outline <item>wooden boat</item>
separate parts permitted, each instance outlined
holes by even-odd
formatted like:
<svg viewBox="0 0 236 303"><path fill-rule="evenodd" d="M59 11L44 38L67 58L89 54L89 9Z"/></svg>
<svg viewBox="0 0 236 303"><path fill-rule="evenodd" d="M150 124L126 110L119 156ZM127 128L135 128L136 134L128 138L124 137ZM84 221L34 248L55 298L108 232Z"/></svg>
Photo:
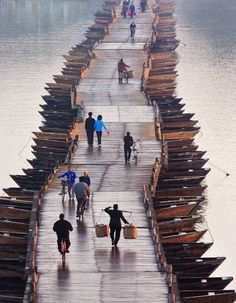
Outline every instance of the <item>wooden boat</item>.
<svg viewBox="0 0 236 303"><path fill-rule="evenodd" d="M67 149L69 148L71 144L71 142L67 141L69 140L65 141L52 139L43 139L33 138L33 139L37 146L44 146L56 148Z"/></svg>
<svg viewBox="0 0 236 303"><path fill-rule="evenodd" d="M37 183L41 183L45 181L45 176L39 176L41 175L35 176L19 175L10 175L11 178L21 187L22 187L21 185L25 182L27 183L28 181Z"/></svg>
<svg viewBox="0 0 236 303"><path fill-rule="evenodd" d="M182 205L187 203L194 202L199 204L204 201L204 197L200 196L200 197L195 196L197 197L172 197L164 198L166 197L154 198L152 200L153 206L155 209L159 209L157 208L163 206L179 205Z"/></svg>
<svg viewBox="0 0 236 303"><path fill-rule="evenodd" d="M195 137L199 132L199 129L195 129L197 130L190 130L176 131L164 130L162 131L162 135L164 140L172 140L187 139L191 139Z"/></svg>
<svg viewBox="0 0 236 303"><path fill-rule="evenodd" d="M61 162L59 160L53 159L53 161L49 160L50 159L44 160L46 159L40 160L42 159L37 159L29 160L29 159L27 160L32 167L37 170L41 170L52 169L52 170L58 166Z"/></svg>
<svg viewBox="0 0 236 303"><path fill-rule="evenodd" d="M177 274L178 277L182 277L180 276L187 277L209 277L219 265L221 265L226 258L224 257L205 258L203 257L198 258L190 257L184 257L180 258L169 258L167 259L168 263L172 265L173 272Z"/></svg>
<svg viewBox="0 0 236 303"><path fill-rule="evenodd" d="M0 219L0 232L7 233L24 234L24 235L28 234L29 230L29 224L19 222L7 221L1 221Z"/></svg>
<svg viewBox="0 0 236 303"><path fill-rule="evenodd" d="M199 186L201 182L205 179L205 176L201 177L195 177L195 176L192 178L185 178L185 177L177 179L159 179L157 187L158 190L180 187L192 187Z"/></svg>
<svg viewBox="0 0 236 303"><path fill-rule="evenodd" d="M68 135L70 131L70 128L62 128L45 126L39 126L39 129L43 132L51 132L60 133L64 133Z"/></svg>
<svg viewBox="0 0 236 303"><path fill-rule="evenodd" d="M202 237L207 231L208 230L198 231L193 230L193 231L184 232L172 234L166 235L161 236L161 242L164 243L194 243L200 240Z"/></svg>
<svg viewBox="0 0 236 303"><path fill-rule="evenodd" d="M71 85L69 84L51 83L46 83L46 85L50 88L60 89L65 90L71 90Z"/></svg>
<svg viewBox="0 0 236 303"><path fill-rule="evenodd" d="M66 121L71 120L73 120L76 116L77 112L75 113L74 111L70 112L66 111L39 111L39 112L44 118L45 119L53 119L62 118L66 120ZM56 121L59 123L60 123L60 121Z"/></svg>
<svg viewBox="0 0 236 303"><path fill-rule="evenodd" d="M181 298L181 302L184 303L231 303L235 302L236 298L236 294L234 291L228 292L224 291L221 293L215 293L211 291L209 294L204 295L200 296L188 297Z"/></svg>
<svg viewBox="0 0 236 303"><path fill-rule="evenodd" d="M176 217L170 220L159 221L159 219L157 222L160 234L170 233L175 232L181 232L185 231L192 230L196 223L200 222L201 221L201 217L197 216L187 216L185 217Z"/></svg>
<svg viewBox="0 0 236 303"><path fill-rule="evenodd" d="M44 139L60 141L66 142L68 139L68 135L67 135L63 133L46 132L32 132L36 137L36 138L40 139Z"/></svg>
<svg viewBox="0 0 236 303"><path fill-rule="evenodd" d="M190 145L188 146L172 147L168 147L168 156L171 156L173 152L174 153L180 153L189 152L198 151L196 150L200 147L197 145Z"/></svg>
<svg viewBox="0 0 236 303"><path fill-rule="evenodd" d="M162 117L162 121L165 122L171 122L186 121L190 120L194 115L194 113L184 113L184 114L173 116L168 116Z"/></svg>
<svg viewBox="0 0 236 303"><path fill-rule="evenodd" d="M53 154L51 153L56 154L61 154L65 155L67 154L69 149L63 149L59 148L47 147L43 146L43 147L35 145L36 146L31 146L34 151L37 152L48 153Z"/></svg>
<svg viewBox="0 0 236 303"><path fill-rule="evenodd" d="M50 101L65 102L71 102L71 96L66 96L60 97L49 95L43 95L41 96L45 102Z"/></svg>
<svg viewBox="0 0 236 303"><path fill-rule="evenodd" d="M152 211L152 217L157 219L172 218L178 216L185 216L189 215L198 204L199 203L184 203L186 204L178 205L172 205L168 207L165 206L163 207L160 206L159 208Z"/></svg>
<svg viewBox="0 0 236 303"><path fill-rule="evenodd" d="M68 118L67 122L66 120L62 120L58 122L56 119L52 120L49 117L49 119L45 121L41 121L44 126L50 128L58 128L63 130L61 131L62 133L64 129L66 129L70 130L74 126L74 122L71 122Z"/></svg>
<svg viewBox="0 0 236 303"><path fill-rule="evenodd" d="M222 290L234 279L231 277L209 277L211 278L203 277L189 277L185 278L183 277L179 277L178 279L177 277L179 291L180 290L205 290L210 291L218 290Z"/></svg>
<svg viewBox="0 0 236 303"><path fill-rule="evenodd" d="M189 128L193 127L199 122L196 120L188 120L188 121L172 122L165 122L161 124L161 128L164 129L172 129ZM160 111L161 113L163 112L161 111ZM178 140L177 138L176 140Z"/></svg>
<svg viewBox="0 0 236 303"><path fill-rule="evenodd" d="M178 187L180 188L173 188L160 190L158 189L155 193L155 197L185 197L200 196L206 188L208 186L197 186L193 187L188 187L184 188Z"/></svg>
<svg viewBox="0 0 236 303"><path fill-rule="evenodd" d="M179 140L172 140L167 142L167 144L168 148L175 147L191 146L192 146L194 139L181 139Z"/></svg>
<svg viewBox="0 0 236 303"><path fill-rule="evenodd" d="M200 257L214 244L212 243L206 243L198 242L196 243L181 243L177 244L169 243L164 243L162 244L165 254L166 258L171 257Z"/></svg>
<svg viewBox="0 0 236 303"><path fill-rule="evenodd" d="M163 169L166 170L171 171L175 170L179 171L200 169L207 163L208 159L194 160L190 159L189 161L182 161L181 163L179 162L172 162L167 164L169 165L163 165Z"/></svg>
<svg viewBox="0 0 236 303"><path fill-rule="evenodd" d="M169 154L169 151L168 154L168 160L182 158L180 159L184 158L188 158L189 156L189 158L193 157L200 158L204 156L206 152L207 151L182 151L180 152L173 153L175 152L173 152Z"/></svg>
<svg viewBox="0 0 236 303"><path fill-rule="evenodd" d="M28 219L29 221L31 214L31 210L20 209L18 208L14 208L11 206L8 207L0 205L0 208L1 218L16 219Z"/></svg>
<svg viewBox="0 0 236 303"><path fill-rule="evenodd" d="M66 154L55 153L44 151L32 151L32 154L38 159L45 159L45 157L49 157L49 155L53 157L56 161L63 162L64 162L66 158Z"/></svg>
<svg viewBox="0 0 236 303"><path fill-rule="evenodd" d="M183 177L189 177L191 178L193 176L201 176L199 177L206 176L210 171L210 169L195 169L193 170L188 170L184 171L180 170L181 171L174 170L173 172L169 171L161 170L160 174L160 178L163 178L168 179L168 178L172 179L177 178L177 179L182 176Z"/></svg>
<svg viewBox="0 0 236 303"><path fill-rule="evenodd" d="M12 187L8 187L10 188L3 188L3 191L9 196L19 197L23 196L26 197L30 197L32 200L34 196L34 191L22 189L23 188Z"/></svg>

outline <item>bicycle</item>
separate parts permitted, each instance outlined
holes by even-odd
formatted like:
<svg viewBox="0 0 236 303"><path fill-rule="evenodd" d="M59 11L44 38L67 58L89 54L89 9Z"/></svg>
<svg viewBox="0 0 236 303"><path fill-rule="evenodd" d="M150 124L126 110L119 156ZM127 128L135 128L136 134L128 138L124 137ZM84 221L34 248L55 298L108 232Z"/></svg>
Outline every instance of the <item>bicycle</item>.
<svg viewBox="0 0 236 303"><path fill-rule="evenodd" d="M133 152L133 159L135 162L135 164L137 164L138 158L138 154L140 151L140 143L139 145L140 140L138 138L133 144L132 148Z"/></svg>
<svg viewBox="0 0 236 303"><path fill-rule="evenodd" d="M61 239L60 252L62 257L62 261L64 264L65 260L65 257L67 250L66 240L65 239Z"/></svg>
<svg viewBox="0 0 236 303"><path fill-rule="evenodd" d="M68 181L64 179L61 179L61 183L62 187L61 193L58 194L62 196L62 204L64 201L66 193L67 195L66 189L66 185L68 188Z"/></svg>
<svg viewBox="0 0 236 303"><path fill-rule="evenodd" d="M78 200L77 213L76 212L78 220L80 221L82 219L83 221L84 216L84 212L86 208L86 203L88 198L83 199L82 201L80 200Z"/></svg>

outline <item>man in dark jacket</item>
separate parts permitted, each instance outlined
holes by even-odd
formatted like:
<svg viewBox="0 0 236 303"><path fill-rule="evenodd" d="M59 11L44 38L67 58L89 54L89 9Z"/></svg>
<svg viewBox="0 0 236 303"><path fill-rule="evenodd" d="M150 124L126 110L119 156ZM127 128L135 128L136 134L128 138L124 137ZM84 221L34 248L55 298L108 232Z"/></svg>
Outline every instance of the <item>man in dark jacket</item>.
<svg viewBox="0 0 236 303"><path fill-rule="evenodd" d="M87 136L87 141L89 146L93 146L94 132L94 128L95 120L96 119L92 118L92 112L89 112L88 115L89 117L86 119L85 124L85 128Z"/></svg>
<svg viewBox="0 0 236 303"><path fill-rule="evenodd" d="M120 238L120 234L122 226L121 225L121 219L125 224L129 224L127 220L124 217L122 213L122 211L118 210L118 205L116 204L113 205L113 210L109 207L105 208L105 212L109 214L110 218L110 224L109 222L110 231L110 235L112 242L112 246L117 246L118 242Z"/></svg>
<svg viewBox="0 0 236 303"><path fill-rule="evenodd" d="M124 138L124 151L125 161L127 164L127 161L130 161L131 152L131 148L133 144L133 139L131 135L130 137L130 132L127 132L127 134Z"/></svg>
<svg viewBox="0 0 236 303"><path fill-rule="evenodd" d="M61 219L57 221L56 221L53 227L54 232L58 233L57 234L57 238L58 249L60 253L61 251L61 241L64 240L65 240L66 244L66 248L67 248L66 252L69 253L69 250L68 250L71 244L70 241L69 235L69 231L72 231L73 229L73 228L70 222L66 220L64 220L64 214L60 214L59 218Z"/></svg>

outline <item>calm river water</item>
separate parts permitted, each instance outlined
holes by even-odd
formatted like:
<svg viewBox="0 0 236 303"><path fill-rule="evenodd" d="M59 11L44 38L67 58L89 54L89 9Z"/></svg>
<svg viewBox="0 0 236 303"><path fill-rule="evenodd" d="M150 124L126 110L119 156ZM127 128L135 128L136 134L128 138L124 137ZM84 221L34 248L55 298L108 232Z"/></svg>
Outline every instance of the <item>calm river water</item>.
<svg viewBox="0 0 236 303"><path fill-rule="evenodd" d="M208 202L206 209L206 218L215 242L208 255L215 256L226 256L227 259L214 275L233 275L236 279L236 266L234 261L236 246L235 236L236 232L235 214L236 210L236 163L235 159L236 149L236 130L235 126L236 96L236 36L235 32L236 24L236 0L176 0L178 23L178 37L182 42L178 49L179 58L178 71L178 95L184 98L187 110L195 113L201 127L202 135L198 137L197 142L202 150L207 150L207 156L212 164L230 173L229 177L213 166L208 164L212 170L207 179L208 190L207 194ZM36 130L40 124L41 118L38 113L39 105L42 101L40 95L47 93L43 88L46 82L51 82L53 74L58 74L62 66L63 59L61 55L66 53L70 47L82 39L86 27L91 24L94 12L102 2L98 0L0 0L0 85L1 89L0 126L0 153L1 161L0 188L14 185L8 174L21 173L21 168L28 166L25 159L31 157L30 148L31 131Z"/></svg>
<svg viewBox="0 0 236 303"><path fill-rule="evenodd" d="M210 256L227 256L226 260L213 275L232 275L236 278L236 264L235 260L236 244L236 222L235 218L236 212L236 163L235 159L236 153L236 79L236 2L232 0L177 0L177 9L178 25L177 29L178 37L182 42L178 49L179 61L177 68L179 74L178 81L178 95L184 98L187 111L196 113L195 117L200 123L202 135L197 138L197 142L202 150L208 150L206 155L212 165L207 164L212 170L207 178L208 192L207 190L208 203L206 211L206 218L215 242L208 254ZM214 166L218 167L230 173L228 177ZM236 287L232 283L230 287Z"/></svg>

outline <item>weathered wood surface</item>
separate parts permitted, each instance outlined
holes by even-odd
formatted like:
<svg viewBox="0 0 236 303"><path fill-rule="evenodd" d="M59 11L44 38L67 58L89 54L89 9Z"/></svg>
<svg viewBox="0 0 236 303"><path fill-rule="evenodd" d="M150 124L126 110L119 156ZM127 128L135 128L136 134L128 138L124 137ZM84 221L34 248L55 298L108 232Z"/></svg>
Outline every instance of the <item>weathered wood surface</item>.
<svg viewBox="0 0 236 303"><path fill-rule="evenodd" d="M76 203L68 202L68 196L63 204L59 195L60 189L60 182L56 177L51 183L44 197L41 209L37 255L39 278L37 290L37 302L72 302L131 302L168 302L168 292L166 282L166 276L159 271L155 252L143 206L142 184L150 182L152 166L156 157L160 157L161 148L160 144L156 142L154 128L154 114L152 108L147 106L145 98L140 91L142 66L147 57L142 47L151 34L151 24L154 17L150 9L144 14L139 13L135 19L137 26L136 39L137 43L129 43L129 30L130 18L124 19L120 17L110 26L110 34L95 50L96 58L92 62L89 70L78 88L78 103L83 102L85 106L85 114L91 110L95 115L102 114L107 125L110 130L110 136L104 133L102 148L98 148L95 140L93 149L88 148L84 133L82 132L78 148L72 160L73 167L77 175L81 175L84 170L88 170L92 181L92 196L89 208L86 212L84 222L78 223L75 216ZM111 205L118 203L120 209L133 211L131 219L124 213L129 221L140 227L137 240L124 240L122 235L117 250L111 247L110 238L96 238L94 226L103 208ZM71 234L72 247L66 257L66 264L62 266L61 257L56 248L56 236L51 227L61 212L65 213L65 217L72 223L74 230ZM132 160L130 164L125 165L123 151L123 137L128 130L136 138L141 138L141 150L137 166ZM121 57L135 70L135 78L127 84L119 85L117 77L117 62ZM104 223L108 222L108 217L105 213L100 220ZM66 170L66 165L60 172Z"/></svg>

